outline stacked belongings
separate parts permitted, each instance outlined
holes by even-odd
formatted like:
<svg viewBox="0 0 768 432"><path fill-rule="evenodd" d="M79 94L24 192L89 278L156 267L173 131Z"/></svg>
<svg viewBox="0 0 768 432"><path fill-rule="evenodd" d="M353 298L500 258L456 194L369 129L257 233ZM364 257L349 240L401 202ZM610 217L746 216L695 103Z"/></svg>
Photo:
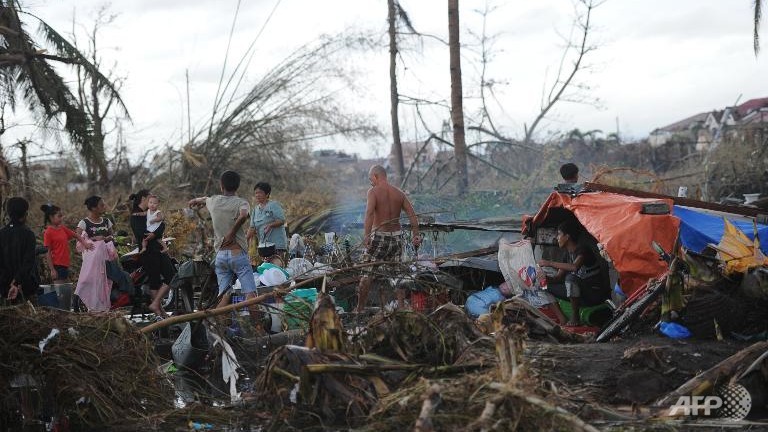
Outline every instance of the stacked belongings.
<svg viewBox="0 0 768 432"><path fill-rule="evenodd" d="M715 253L718 266L719 277L710 278L708 282L696 285L689 283L692 292L683 312L682 323L687 326L696 338L721 339L727 337L746 340L764 339L768 333L768 323L765 318L768 313L768 284L762 276L768 271L768 260L760 248L757 225L753 222L753 240L749 239L746 234L726 218L722 218L723 224L723 234L718 244L708 243L708 248ZM690 257L685 261L691 274L708 274L699 261Z"/></svg>

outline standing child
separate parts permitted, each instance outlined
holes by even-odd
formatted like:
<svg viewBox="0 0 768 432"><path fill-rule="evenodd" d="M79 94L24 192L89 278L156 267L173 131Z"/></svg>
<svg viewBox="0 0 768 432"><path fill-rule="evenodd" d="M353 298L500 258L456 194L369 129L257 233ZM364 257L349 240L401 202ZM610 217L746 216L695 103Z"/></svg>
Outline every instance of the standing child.
<svg viewBox="0 0 768 432"><path fill-rule="evenodd" d="M164 224L164 215L160 209L159 211L159 198L155 195L149 195L147 204L148 206L146 213L146 232L153 233ZM146 251L148 243L151 241L157 242L161 253L167 253L167 247L161 239L155 238L150 239L146 235L142 241L142 253Z"/></svg>
<svg viewBox="0 0 768 432"><path fill-rule="evenodd" d="M46 228L43 234L43 239L44 245L49 249L48 258L48 264L54 284L60 284L68 282L71 259L69 245L69 240L74 239L81 243L87 249L94 249L92 244L85 245L83 239L79 237L76 233L63 224L63 213L60 207L50 204L45 204L40 207L44 214L44 220Z"/></svg>

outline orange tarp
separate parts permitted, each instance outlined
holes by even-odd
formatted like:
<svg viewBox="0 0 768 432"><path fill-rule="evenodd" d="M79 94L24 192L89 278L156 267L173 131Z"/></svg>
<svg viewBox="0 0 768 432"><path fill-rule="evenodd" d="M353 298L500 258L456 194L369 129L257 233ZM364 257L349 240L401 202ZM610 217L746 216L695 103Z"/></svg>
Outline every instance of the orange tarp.
<svg viewBox="0 0 768 432"><path fill-rule="evenodd" d="M625 294L630 295L647 283L648 279L658 277L666 271L667 265L651 247L651 242L655 241L667 251L671 252L679 231L679 219L670 214L660 215L641 214L643 203L651 203L666 202L671 212L673 205L672 199L657 199L641 198L605 192L589 192L574 196L563 193L553 192L532 220L532 226L536 227L545 221L550 208L561 207L571 211L581 223L604 247L620 276L620 284Z"/></svg>

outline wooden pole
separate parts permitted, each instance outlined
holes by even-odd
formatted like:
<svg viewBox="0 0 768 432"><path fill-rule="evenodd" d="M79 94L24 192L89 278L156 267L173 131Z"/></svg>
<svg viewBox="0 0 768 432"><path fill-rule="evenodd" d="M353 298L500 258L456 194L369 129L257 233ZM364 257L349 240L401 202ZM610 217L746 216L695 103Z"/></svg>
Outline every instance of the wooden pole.
<svg viewBox="0 0 768 432"><path fill-rule="evenodd" d="M718 383L724 381L727 377L735 375L742 369L748 368L755 360L768 350L768 342L765 341L754 344L729 357L706 371L697 375L658 401L655 405L662 407L670 407L677 403L680 396L698 396L703 394L708 391Z"/></svg>

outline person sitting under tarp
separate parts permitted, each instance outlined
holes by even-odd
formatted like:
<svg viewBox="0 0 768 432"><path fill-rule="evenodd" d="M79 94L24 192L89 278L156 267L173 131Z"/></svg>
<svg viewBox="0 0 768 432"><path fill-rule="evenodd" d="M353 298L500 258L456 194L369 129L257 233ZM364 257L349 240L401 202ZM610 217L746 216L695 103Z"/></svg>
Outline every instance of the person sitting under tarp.
<svg viewBox="0 0 768 432"><path fill-rule="evenodd" d="M593 306L603 303L610 295L610 283L608 274L602 258L586 241L580 241L581 237L587 235L576 221L567 221L560 224L557 229L557 242L559 247L567 251L571 262L566 263L540 259L538 263L541 267L550 267L558 270L556 275L547 277L547 290L557 298L571 301L572 315L566 326L580 326L580 306Z"/></svg>

